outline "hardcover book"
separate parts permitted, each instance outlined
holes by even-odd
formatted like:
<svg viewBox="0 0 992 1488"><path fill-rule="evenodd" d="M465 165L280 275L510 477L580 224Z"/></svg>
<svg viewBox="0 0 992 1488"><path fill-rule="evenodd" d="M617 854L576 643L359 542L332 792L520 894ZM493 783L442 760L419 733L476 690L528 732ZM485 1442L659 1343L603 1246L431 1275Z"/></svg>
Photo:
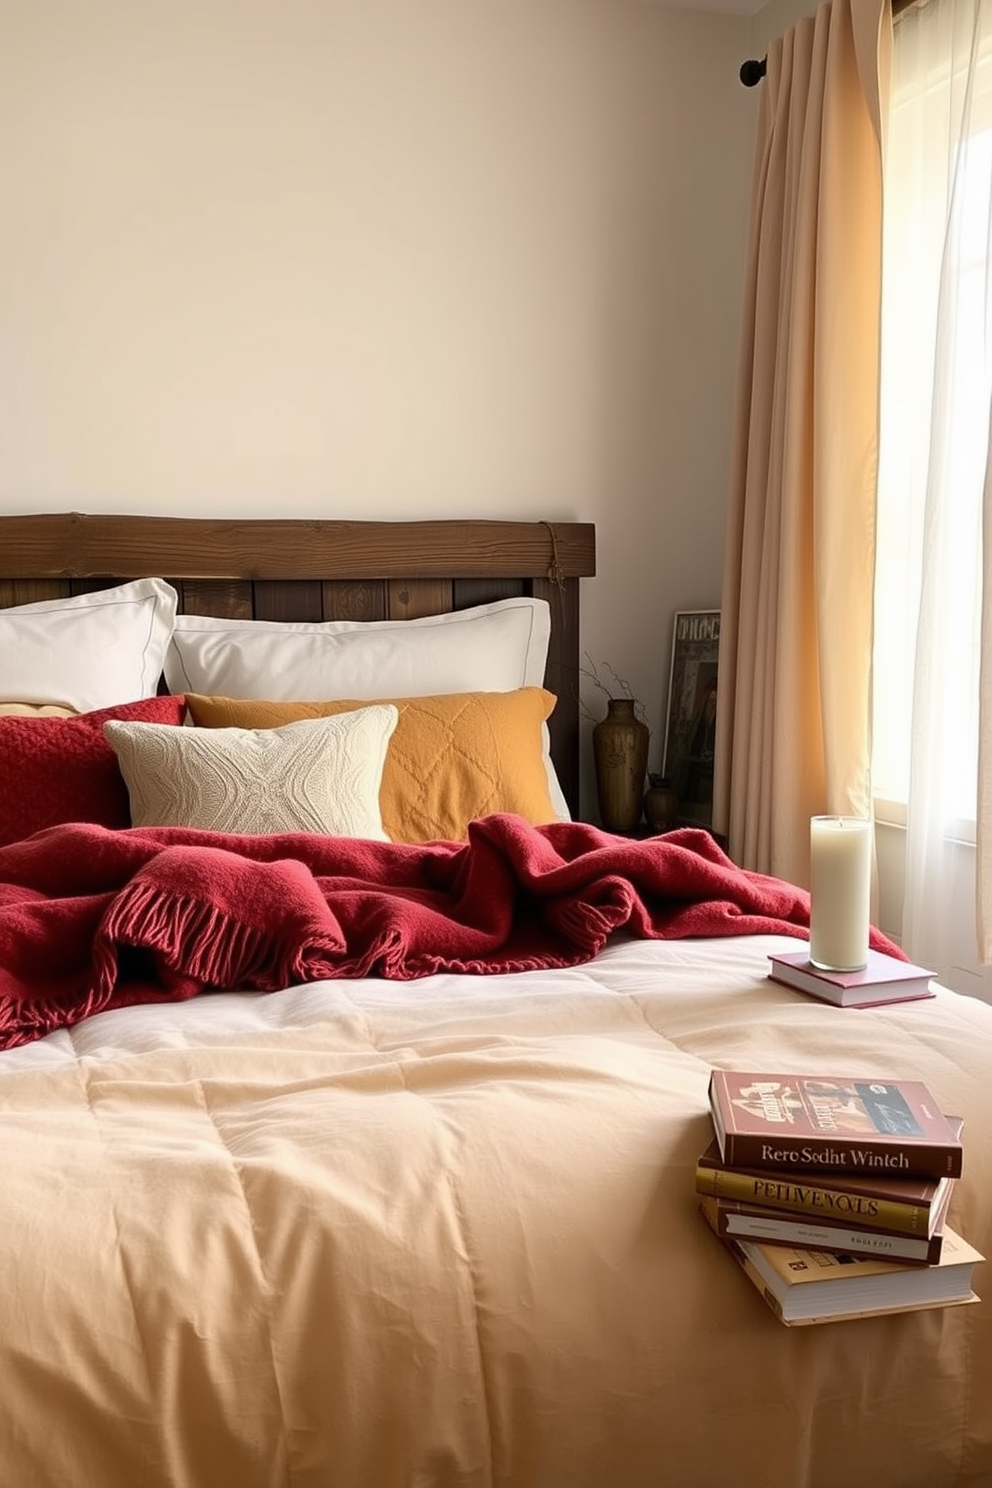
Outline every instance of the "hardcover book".
<svg viewBox="0 0 992 1488"><path fill-rule="evenodd" d="M732 1167L722 1161L715 1138L697 1160L696 1193L813 1221L824 1220L927 1240L935 1233L947 1211L954 1180L829 1173L791 1173L774 1169ZM960 1117L947 1117L950 1127L960 1136L963 1125Z"/></svg>
<svg viewBox="0 0 992 1488"><path fill-rule="evenodd" d="M867 1256L917 1265L935 1265L942 1254L943 1230L940 1224L930 1237L917 1237L870 1228L853 1226L837 1219L809 1217L747 1204L737 1200L700 1195L698 1202L712 1228L724 1239L744 1238L796 1248L820 1249L839 1253Z"/></svg>
<svg viewBox="0 0 992 1488"><path fill-rule="evenodd" d="M808 947L796 952L781 952L770 955L771 968L769 975L771 979L839 1006L862 1007L933 997L934 993L930 985L933 972L872 949L866 967L858 971L830 971L819 969L809 961Z"/></svg>
<svg viewBox="0 0 992 1488"><path fill-rule="evenodd" d="M947 1226L941 1258L935 1266L920 1266L806 1249L797 1249L738 1238L723 1243L779 1319L789 1325L818 1323L974 1302L979 1300L972 1289L973 1268L985 1258Z"/></svg>
<svg viewBox="0 0 992 1488"><path fill-rule="evenodd" d="M731 1166L777 1168L786 1171L870 1173L880 1176L960 1177L962 1168L962 1142L924 1084L918 1081L717 1070L710 1073L709 1102L721 1158Z"/></svg>

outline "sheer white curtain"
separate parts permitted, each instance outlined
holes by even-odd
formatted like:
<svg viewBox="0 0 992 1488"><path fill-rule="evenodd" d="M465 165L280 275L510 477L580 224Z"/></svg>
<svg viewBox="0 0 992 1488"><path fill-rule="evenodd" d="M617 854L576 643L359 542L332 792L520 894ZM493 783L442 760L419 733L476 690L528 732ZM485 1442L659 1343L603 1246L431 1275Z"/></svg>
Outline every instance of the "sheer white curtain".
<svg viewBox="0 0 992 1488"><path fill-rule="evenodd" d="M982 584L982 502L988 456L992 346L992 0L930 0L905 12L895 26L891 105L885 156L880 439L874 659L873 792L877 802L906 804L906 870L902 944L911 957L942 974L963 954L951 941L967 923L972 960L986 960L974 927L974 861L977 811Z"/></svg>

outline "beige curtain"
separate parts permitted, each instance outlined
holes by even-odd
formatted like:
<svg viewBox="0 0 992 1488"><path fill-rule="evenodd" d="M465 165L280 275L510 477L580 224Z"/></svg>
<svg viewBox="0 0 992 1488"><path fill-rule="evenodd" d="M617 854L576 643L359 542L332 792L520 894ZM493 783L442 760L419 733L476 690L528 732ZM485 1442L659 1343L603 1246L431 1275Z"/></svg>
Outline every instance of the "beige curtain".
<svg viewBox="0 0 992 1488"><path fill-rule="evenodd" d="M881 117L892 23L887 0L832 0L769 47L758 115L723 592L713 824L728 835L731 854L740 865L808 884L809 816L822 812L870 815L870 699L881 274Z"/></svg>

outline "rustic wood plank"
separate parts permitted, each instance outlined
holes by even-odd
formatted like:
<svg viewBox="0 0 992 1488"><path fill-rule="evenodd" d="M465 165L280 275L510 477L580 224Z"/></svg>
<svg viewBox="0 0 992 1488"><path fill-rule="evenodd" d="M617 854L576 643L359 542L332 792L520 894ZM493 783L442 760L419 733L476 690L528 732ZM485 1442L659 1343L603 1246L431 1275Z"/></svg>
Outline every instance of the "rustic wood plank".
<svg viewBox="0 0 992 1488"><path fill-rule="evenodd" d="M299 520L244 520L67 514L0 515L0 566L7 577L95 576L138 577L170 572L190 577L233 578L400 578L407 575L546 577L556 564L563 577L591 576L595 571L595 537L593 524L465 520L379 522Z"/></svg>
<svg viewBox="0 0 992 1488"><path fill-rule="evenodd" d="M0 608L6 608L18 605L71 597L68 583L63 580L37 579L10 579L2 578L0 582Z"/></svg>
<svg viewBox="0 0 992 1488"><path fill-rule="evenodd" d="M344 620L360 622L383 620L387 618L387 599L385 582L381 580L371 580L364 582L353 580L326 580L322 585L322 614L324 620Z"/></svg>
<svg viewBox="0 0 992 1488"><path fill-rule="evenodd" d="M453 585L453 608L457 610L495 602L503 599L519 597L525 593L524 582L518 578L486 577L488 578L456 578Z"/></svg>
<svg viewBox="0 0 992 1488"><path fill-rule="evenodd" d="M119 581L112 577L78 578L69 579L69 591L74 596L98 593L115 586Z"/></svg>
<svg viewBox="0 0 992 1488"><path fill-rule="evenodd" d="M250 619L254 617L252 587L249 582L207 581L190 577L171 581L180 593L180 609L182 613L237 620Z"/></svg>
<svg viewBox="0 0 992 1488"><path fill-rule="evenodd" d="M321 583L317 581L259 580L254 583L254 617L259 620L283 622L320 622L323 618Z"/></svg>
<svg viewBox="0 0 992 1488"><path fill-rule="evenodd" d="M418 578L391 579L387 586L387 598L388 618L406 620L415 619L434 614L448 613L452 608L452 585L450 579Z"/></svg>

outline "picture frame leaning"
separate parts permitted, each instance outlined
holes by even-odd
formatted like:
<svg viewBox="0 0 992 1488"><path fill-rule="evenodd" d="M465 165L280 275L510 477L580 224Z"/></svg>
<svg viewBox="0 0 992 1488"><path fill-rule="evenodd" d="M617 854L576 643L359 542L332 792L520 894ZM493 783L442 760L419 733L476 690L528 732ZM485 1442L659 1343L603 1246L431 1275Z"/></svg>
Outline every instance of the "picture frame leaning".
<svg viewBox="0 0 992 1488"><path fill-rule="evenodd" d="M720 610L675 611L674 620L662 773L670 780L678 800L677 819L681 824L712 826L713 778L720 626Z"/></svg>

